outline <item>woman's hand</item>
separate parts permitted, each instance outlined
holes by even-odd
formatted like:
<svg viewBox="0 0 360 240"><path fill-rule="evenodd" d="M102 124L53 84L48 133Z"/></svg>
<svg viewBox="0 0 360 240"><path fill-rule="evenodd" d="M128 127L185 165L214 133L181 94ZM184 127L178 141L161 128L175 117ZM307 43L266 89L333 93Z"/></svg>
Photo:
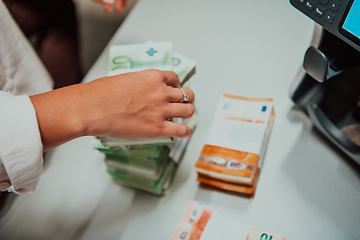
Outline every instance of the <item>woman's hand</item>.
<svg viewBox="0 0 360 240"><path fill-rule="evenodd" d="M104 9L106 13L109 13L114 7L115 9L115 11L119 13L123 13L122 12L126 5L126 1L128 0L92 0L99 3L100 3L104 5Z"/></svg>
<svg viewBox="0 0 360 240"><path fill-rule="evenodd" d="M86 133L97 136L107 136L126 139L153 138L163 136L190 137L191 133L191 129L183 125L166 120L173 117L188 118L192 116L194 109L191 104L179 103L183 97L181 90L175 87L180 86L179 77L173 72L169 71L147 70L140 72L123 74L111 77L107 77L96 80L85 85L86 90L86 94L85 98L88 102L82 113L87 120ZM184 89L186 95L190 96L189 101L190 103L194 101L194 95L191 89Z"/></svg>
<svg viewBox="0 0 360 240"><path fill-rule="evenodd" d="M194 112L194 108L191 104L194 100L194 92L189 89L183 89L189 97L188 103L179 103L183 97L182 91L176 87L180 85L178 77L174 72L169 71L147 70L139 72L130 73L97 79L89 83L76 85L33 96L30 98L35 108L37 114L40 132L45 150L82 135L105 136L126 139L134 139L153 138L165 136L184 137L189 137L192 130L187 126L168 121L172 117L190 118Z"/></svg>

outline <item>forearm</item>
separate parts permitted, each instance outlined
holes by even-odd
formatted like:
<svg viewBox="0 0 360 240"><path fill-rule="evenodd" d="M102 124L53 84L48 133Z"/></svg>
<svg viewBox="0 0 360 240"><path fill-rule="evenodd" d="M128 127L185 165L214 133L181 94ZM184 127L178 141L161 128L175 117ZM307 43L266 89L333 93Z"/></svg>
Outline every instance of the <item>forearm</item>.
<svg viewBox="0 0 360 240"><path fill-rule="evenodd" d="M84 135L85 131L84 116L83 117L84 109L85 93L84 84L79 84L32 96L31 95L30 99L35 109L44 152L63 143Z"/></svg>

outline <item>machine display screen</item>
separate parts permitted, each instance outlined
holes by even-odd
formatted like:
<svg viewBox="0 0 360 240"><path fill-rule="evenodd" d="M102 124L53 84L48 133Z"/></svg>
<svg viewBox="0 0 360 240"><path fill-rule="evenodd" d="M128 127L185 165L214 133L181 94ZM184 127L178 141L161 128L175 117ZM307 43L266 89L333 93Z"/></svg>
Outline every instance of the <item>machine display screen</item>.
<svg viewBox="0 0 360 240"><path fill-rule="evenodd" d="M343 24L342 28L353 35L359 39L360 39L360 0L354 0L354 1Z"/></svg>

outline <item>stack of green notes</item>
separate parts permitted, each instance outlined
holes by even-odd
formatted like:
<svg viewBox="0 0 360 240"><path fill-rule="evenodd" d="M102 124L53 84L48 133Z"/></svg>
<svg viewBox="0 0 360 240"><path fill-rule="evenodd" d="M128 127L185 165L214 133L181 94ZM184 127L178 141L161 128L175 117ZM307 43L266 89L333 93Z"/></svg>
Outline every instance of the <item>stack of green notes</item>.
<svg viewBox="0 0 360 240"><path fill-rule="evenodd" d="M170 185L174 176L177 167L185 151L189 138L176 138L173 144L147 144L118 146L104 146L102 143L101 138L96 138L92 143L93 148L104 154L104 161L106 165L108 174L118 184L143 190L160 196ZM182 122L190 127L194 130L197 120L197 114L195 114L190 118Z"/></svg>
<svg viewBox="0 0 360 240"><path fill-rule="evenodd" d="M169 146L143 145L131 145L128 150L126 150L120 147L104 147L99 139L98 139L93 142L93 147L105 155L105 159L104 160L107 167L107 171L112 179L119 184L140 189L159 195L163 193L163 192L170 184L175 172L176 166L175 162L169 156L170 150Z"/></svg>
<svg viewBox="0 0 360 240"><path fill-rule="evenodd" d="M161 195L165 189L169 187L174 176L176 167L174 161L169 161L167 164L158 180L152 181L144 177L133 175L119 171L114 170L110 168L107 169L107 171L116 183L123 185L140 189L157 195Z"/></svg>
<svg viewBox="0 0 360 240"><path fill-rule="evenodd" d="M97 137L92 144L92 147L105 155L105 162L108 173L115 183L129 187L143 190L157 195L161 195L170 186L178 165L185 151L189 139L166 137L151 139L127 140L129 139L118 139L106 137ZM162 70L172 70L178 74L182 87L189 87L188 79L195 73L196 62L177 53L173 53L173 44L169 42L156 43L151 41L141 44L110 46L108 76L130 72L139 71L152 68ZM175 122L185 124L194 130L198 118L196 112L190 119L181 119L177 118L171 119Z"/></svg>

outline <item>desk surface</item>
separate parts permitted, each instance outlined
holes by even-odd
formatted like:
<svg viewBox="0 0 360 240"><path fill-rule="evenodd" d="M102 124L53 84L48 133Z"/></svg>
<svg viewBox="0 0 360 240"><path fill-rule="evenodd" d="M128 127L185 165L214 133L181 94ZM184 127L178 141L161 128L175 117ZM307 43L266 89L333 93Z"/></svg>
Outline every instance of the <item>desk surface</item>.
<svg viewBox="0 0 360 240"><path fill-rule="evenodd" d="M196 106L200 115L200 121L170 189L165 196L157 197L147 193L115 185L106 174L102 155L89 147L90 137L80 138L65 144L47 153L44 172L35 193L30 195L10 196L0 219L0 239L169 239L177 225L189 201L193 199L201 202L213 210L246 224L269 230L284 236L288 239L354 239L360 235L360 174L347 158L339 152L313 128L311 123L304 114L293 109L293 105L288 95L289 88L301 64L304 53L310 43L314 24L291 6L287 0L279 1L258 0L244 1L187 0L177 1L143 0L137 4L108 45L119 44L141 43L147 40L174 42L174 50L193 59L198 63L197 72L191 80L192 87L196 95ZM273 97L275 101L276 117L257 191L256 197L251 199L199 188L194 169L194 164L206 139L218 99L223 92L249 96ZM106 75L109 45L83 80L87 82Z"/></svg>

